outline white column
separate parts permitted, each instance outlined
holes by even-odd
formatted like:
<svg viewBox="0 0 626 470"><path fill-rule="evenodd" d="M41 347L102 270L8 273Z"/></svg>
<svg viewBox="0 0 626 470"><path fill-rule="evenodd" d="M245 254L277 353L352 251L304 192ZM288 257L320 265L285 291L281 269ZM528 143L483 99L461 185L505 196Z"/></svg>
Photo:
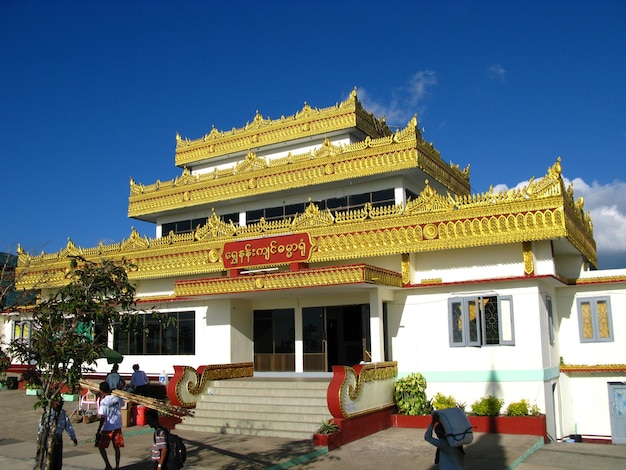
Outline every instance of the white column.
<svg viewBox="0 0 626 470"><path fill-rule="evenodd" d="M302 307L298 304L294 310L294 317L295 339L295 372L303 372L303 328Z"/></svg>
<svg viewBox="0 0 626 470"><path fill-rule="evenodd" d="M406 202L405 197L405 192L403 187L397 187L394 189L394 193L395 203L396 205L400 205L400 204L404 206Z"/></svg>
<svg viewBox="0 0 626 470"><path fill-rule="evenodd" d="M371 345L371 349L370 353L372 362L380 362L384 360L384 340L383 317L383 308L381 295L378 289L370 290L370 325Z"/></svg>

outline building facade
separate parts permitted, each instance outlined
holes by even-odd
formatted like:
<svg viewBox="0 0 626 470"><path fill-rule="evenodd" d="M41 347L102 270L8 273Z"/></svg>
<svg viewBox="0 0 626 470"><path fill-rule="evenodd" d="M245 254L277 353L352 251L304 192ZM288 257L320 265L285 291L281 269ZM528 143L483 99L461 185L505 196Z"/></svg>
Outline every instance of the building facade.
<svg viewBox="0 0 626 470"><path fill-rule="evenodd" d="M131 261L129 276L135 284L148 334L132 335L114 331L108 344L150 372L172 371L172 366L254 362L255 374L300 375L329 373L331 365L397 360L400 373L420 372L427 378L429 396L441 392L468 404L489 394L502 398L508 403L526 399L546 413L550 437L557 439L577 433L615 440L626 439L625 411L626 351L623 334L626 329L626 270L598 271L592 222L571 188L564 185L560 158L524 189L471 194L469 169L444 162L436 148L421 137L416 117L396 132L361 106L355 89L345 101L321 110L307 105L294 115L273 120L258 113L246 126L228 131L213 130L195 141L176 135L175 163L182 171L174 180L143 185L131 179L128 216L155 224L155 238L143 236L132 229L129 238L115 244L80 249L71 242L60 252L35 256L20 251L20 288L39 288L43 294L63 284L69 256L77 254L94 261L104 258ZM28 317L5 320L5 336L13 337L27 327ZM164 328L148 313L152 308L176 316L176 326Z"/></svg>

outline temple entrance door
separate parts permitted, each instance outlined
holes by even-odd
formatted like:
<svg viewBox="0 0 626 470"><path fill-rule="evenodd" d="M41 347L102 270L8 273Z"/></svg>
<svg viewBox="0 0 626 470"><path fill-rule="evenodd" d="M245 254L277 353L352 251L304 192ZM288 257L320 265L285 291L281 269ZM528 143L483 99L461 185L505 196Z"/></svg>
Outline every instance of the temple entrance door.
<svg viewBox="0 0 626 470"><path fill-rule="evenodd" d="M254 310L254 370L259 371L271 371L286 372L295 370L295 340L294 309L274 309L272 310Z"/></svg>
<svg viewBox="0 0 626 470"><path fill-rule="evenodd" d="M304 371L331 371L332 365L354 365L364 360L369 361L370 336L369 327L369 304L358 305L303 308Z"/></svg>

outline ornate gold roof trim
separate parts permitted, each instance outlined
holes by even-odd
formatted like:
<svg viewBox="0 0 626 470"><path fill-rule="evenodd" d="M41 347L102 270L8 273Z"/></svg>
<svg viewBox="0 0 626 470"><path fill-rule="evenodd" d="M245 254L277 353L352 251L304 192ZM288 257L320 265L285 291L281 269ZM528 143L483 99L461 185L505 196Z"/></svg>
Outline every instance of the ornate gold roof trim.
<svg viewBox="0 0 626 470"><path fill-rule="evenodd" d="M588 365L570 365L560 364L560 371L567 374L578 373L603 373L616 374L614 373L622 374L626 372L626 364L610 364Z"/></svg>
<svg viewBox="0 0 626 470"><path fill-rule="evenodd" d="M254 196L298 188L416 168L420 168L453 192L460 195L469 195L469 167L462 171L456 165L443 162L438 151L422 140L417 129L417 120L415 116L404 129L392 135L374 139L367 137L364 141L344 146L334 146L327 139L318 150L299 155L291 155L267 162L250 150L245 158L231 168L218 170L208 174L192 175L186 167L181 176L171 181L146 185L135 183L131 178L128 217L138 217L165 211L173 211L181 208L210 204L221 201Z"/></svg>
<svg viewBox="0 0 626 470"><path fill-rule="evenodd" d="M591 264L597 265L593 228L588 214L583 213L582 199L574 203L571 191L564 191L559 159L544 178L538 181L532 180L527 187L499 193L488 192L471 196L441 196L427 184L416 200L408 202L405 207L373 208L367 204L362 210L339 212L322 211L314 204L310 203L304 214L283 221L269 222L262 220L258 224L242 227L223 222L214 212L205 225L192 233L149 239L141 236L133 229L129 238L121 243L86 249L76 248L70 239L66 248L57 253L32 256L22 252L18 253L19 265L25 272L19 277L18 288L33 288L45 281L47 286L63 286L68 265L67 257L77 254L94 261L104 258L129 260L134 267L128 276L135 280L171 277L204 275L223 271L222 251L225 243L252 238L302 232L307 232L314 247L308 263L335 262L361 258L424 252L431 251L565 238L575 245Z"/></svg>
<svg viewBox="0 0 626 470"><path fill-rule="evenodd" d="M397 287L402 287L401 274L368 265L353 265L325 268L315 268L266 274L257 274L249 276L243 275L231 278L219 278L195 280L185 280L176 282L174 289L175 296L186 297L206 295L226 294L317 287L367 283Z"/></svg>
<svg viewBox="0 0 626 470"><path fill-rule="evenodd" d="M578 285L587 284L613 283L620 282L626 282L626 275L616 275L612 276L604 276L585 278L579 278L574 280L574 283Z"/></svg>
<svg viewBox="0 0 626 470"><path fill-rule="evenodd" d="M384 119L380 120L364 110L357 97L356 87L346 100L331 107L320 109L310 107L306 102L302 110L293 115L275 120L263 117L258 111L252 121L247 123L244 127L227 131L219 131L213 127L209 133L199 139L193 140L176 135L176 155L175 162L178 167L224 155L294 139L330 133L331 132L356 127L371 137L380 137L392 134Z"/></svg>

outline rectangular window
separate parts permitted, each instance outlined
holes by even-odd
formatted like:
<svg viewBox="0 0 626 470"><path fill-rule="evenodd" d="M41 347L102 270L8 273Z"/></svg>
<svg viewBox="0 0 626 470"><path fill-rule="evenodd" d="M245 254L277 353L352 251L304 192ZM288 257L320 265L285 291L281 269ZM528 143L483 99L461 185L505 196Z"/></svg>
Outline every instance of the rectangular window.
<svg viewBox="0 0 626 470"><path fill-rule="evenodd" d="M32 328L32 324L30 320L16 320L13 325L13 340L20 341L25 343L30 344L31 334Z"/></svg>
<svg viewBox="0 0 626 470"><path fill-rule="evenodd" d="M513 311L512 300L511 296L476 296L478 297L454 298L449 300L449 334L450 346L457 347L497 345L514 345Z"/></svg>
<svg viewBox="0 0 626 470"><path fill-rule="evenodd" d="M121 332L119 324L114 326L113 339L113 349L123 354L132 355L195 355L195 311L169 313L177 320L174 325L165 326L150 314L142 315L137 331L129 332Z"/></svg>
<svg viewBox="0 0 626 470"><path fill-rule="evenodd" d="M612 324L610 301L608 297L601 297L589 299L577 299L580 338L581 342L609 342L613 341Z"/></svg>

